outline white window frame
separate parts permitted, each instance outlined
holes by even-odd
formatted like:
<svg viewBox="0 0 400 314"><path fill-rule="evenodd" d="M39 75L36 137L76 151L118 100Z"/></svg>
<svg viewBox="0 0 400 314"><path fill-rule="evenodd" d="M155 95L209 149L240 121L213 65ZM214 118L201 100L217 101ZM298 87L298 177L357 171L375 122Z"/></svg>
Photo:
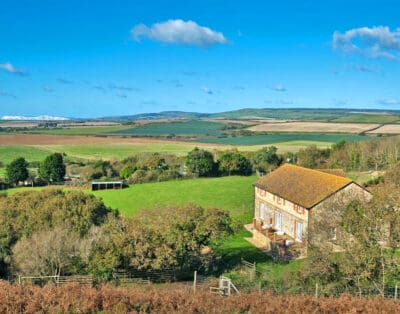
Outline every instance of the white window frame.
<svg viewBox="0 0 400 314"><path fill-rule="evenodd" d="M282 215L279 211L275 211L274 220L274 225L277 230L282 231ZM279 220L279 226L277 223ZM279 219L276 218L279 217Z"/></svg>
<svg viewBox="0 0 400 314"><path fill-rule="evenodd" d="M295 233L295 240L299 242L302 242L303 238L302 240L303 232L303 223L302 223L298 221L296 221L295 224L296 228ZM300 229L300 233L299 232ZM300 239L299 237L300 235ZM300 228L299 227L300 225Z"/></svg>
<svg viewBox="0 0 400 314"><path fill-rule="evenodd" d="M265 204L261 202L259 206L259 218L263 220L264 222L266 213L265 207Z"/></svg>

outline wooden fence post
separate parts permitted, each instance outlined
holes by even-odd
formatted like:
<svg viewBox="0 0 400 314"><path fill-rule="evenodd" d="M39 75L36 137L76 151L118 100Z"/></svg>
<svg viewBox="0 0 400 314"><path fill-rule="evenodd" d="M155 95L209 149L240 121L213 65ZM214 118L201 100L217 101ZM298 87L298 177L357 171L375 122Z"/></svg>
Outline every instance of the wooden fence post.
<svg viewBox="0 0 400 314"><path fill-rule="evenodd" d="M398 292L398 287L396 283L395 290L394 299L397 300Z"/></svg>
<svg viewBox="0 0 400 314"><path fill-rule="evenodd" d="M197 278L197 271L194 271L194 275L193 288L193 292L196 293Z"/></svg>
<svg viewBox="0 0 400 314"><path fill-rule="evenodd" d="M318 283L316 283L315 288L315 297L318 298Z"/></svg>

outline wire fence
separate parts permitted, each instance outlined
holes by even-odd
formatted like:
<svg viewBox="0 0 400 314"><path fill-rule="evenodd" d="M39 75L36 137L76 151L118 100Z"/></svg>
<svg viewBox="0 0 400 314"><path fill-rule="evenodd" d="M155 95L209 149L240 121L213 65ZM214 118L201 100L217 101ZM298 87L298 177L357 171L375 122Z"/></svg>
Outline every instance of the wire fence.
<svg viewBox="0 0 400 314"><path fill-rule="evenodd" d="M338 297L343 294L348 294L361 297L374 297L379 296L396 300L400 298L400 286L387 286L382 289L373 285L361 288L326 285L317 283L313 286L286 286L282 284L268 280L271 274L267 271L262 271L258 269L256 263L247 261L242 259L233 272L223 274L219 277L213 276L194 271L192 279L182 282L194 291L204 289L215 292L220 291L222 295L226 295L226 290L221 290L224 285L221 281L221 278L229 279L239 292L252 292L256 291L263 293L302 295L314 295L316 298L321 297ZM164 283L169 283L179 281L175 270L171 269L157 270L138 270L132 269L128 271L115 271L106 282L119 286L146 285ZM58 285L70 283L88 286L94 286L105 281L100 280L89 275L73 276L19 276L14 282L21 284L28 281L41 286L51 283Z"/></svg>

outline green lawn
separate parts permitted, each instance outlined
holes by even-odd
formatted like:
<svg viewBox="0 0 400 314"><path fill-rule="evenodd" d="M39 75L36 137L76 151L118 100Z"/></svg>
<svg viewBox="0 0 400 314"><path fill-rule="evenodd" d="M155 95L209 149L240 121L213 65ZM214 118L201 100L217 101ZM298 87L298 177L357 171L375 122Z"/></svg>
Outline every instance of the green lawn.
<svg viewBox="0 0 400 314"><path fill-rule="evenodd" d="M351 141L359 141L368 139L372 137L353 134L327 133L271 133L269 134L238 137L216 138L218 137L210 138L205 138L193 140L191 141L206 143L211 143L231 145L266 145L287 143L289 146L291 142L295 142L310 145L314 142L319 144L324 143L331 144L342 140Z"/></svg>
<svg viewBox="0 0 400 314"><path fill-rule="evenodd" d="M243 177L239 176L231 176L233 177L211 178L204 178L163 182L132 185L128 188L120 190L97 191L93 194L102 198L106 205L119 209L122 214L128 216L132 216L140 209L159 207L165 206L170 204L181 205L191 203L205 207L214 207L228 210L233 217L245 222L250 222L253 216L253 188L252 184L257 180L256 176Z"/></svg>
<svg viewBox="0 0 400 314"><path fill-rule="evenodd" d="M226 124L213 122L197 120L192 121L178 122L173 122L153 123L147 124L133 128L117 131L113 133L117 134L138 135L165 136L173 134L178 135L218 135L222 133L222 130L219 130Z"/></svg>

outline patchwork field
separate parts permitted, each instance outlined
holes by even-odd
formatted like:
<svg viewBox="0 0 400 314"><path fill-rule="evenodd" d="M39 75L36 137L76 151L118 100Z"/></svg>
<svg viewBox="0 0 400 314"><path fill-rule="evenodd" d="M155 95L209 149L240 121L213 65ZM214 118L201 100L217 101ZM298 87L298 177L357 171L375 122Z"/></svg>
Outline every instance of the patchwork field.
<svg viewBox="0 0 400 314"><path fill-rule="evenodd" d="M332 120L332 122L338 122L359 123L378 123L380 124L385 123L389 123L397 121L400 121L400 115L388 114L377 114L367 113L369 114L363 113L365 114L353 114Z"/></svg>
<svg viewBox="0 0 400 314"><path fill-rule="evenodd" d="M204 135L209 135L213 136L221 134L222 132L221 128L227 124L207 121L197 120L195 121L174 122L156 123L150 123L146 124L136 127L118 131L114 132L114 134L137 135L160 136L165 135L165 136L173 134L176 135L197 135L195 136Z"/></svg>
<svg viewBox="0 0 400 314"><path fill-rule="evenodd" d="M272 133L270 134L238 137L216 138L204 138L195 140L196 142L232 145L265 145L278 144L281 146L295 145L304 147L310 145L328 146L334 143L342 140L351 141L359 141L367 139L369 137L355 134L327 133Z"/></svg>
<svg viewBox="0 0 400 314"><path fill-rule="evenodd" d="M367 133L371 134L400 134L400 124L386 124L370 132Z"/></svg>
<svg viewBox="0 0 400 314"><path fill-rule="evenodd" d="M285 122L281 123L268 123L260 124L247 129L256 132L312 132L345 133L359 133L367 131L374 128L378 128L379 124L375 124L369 123L370 124L352 123L336 123L314 122Z"/></svg>

